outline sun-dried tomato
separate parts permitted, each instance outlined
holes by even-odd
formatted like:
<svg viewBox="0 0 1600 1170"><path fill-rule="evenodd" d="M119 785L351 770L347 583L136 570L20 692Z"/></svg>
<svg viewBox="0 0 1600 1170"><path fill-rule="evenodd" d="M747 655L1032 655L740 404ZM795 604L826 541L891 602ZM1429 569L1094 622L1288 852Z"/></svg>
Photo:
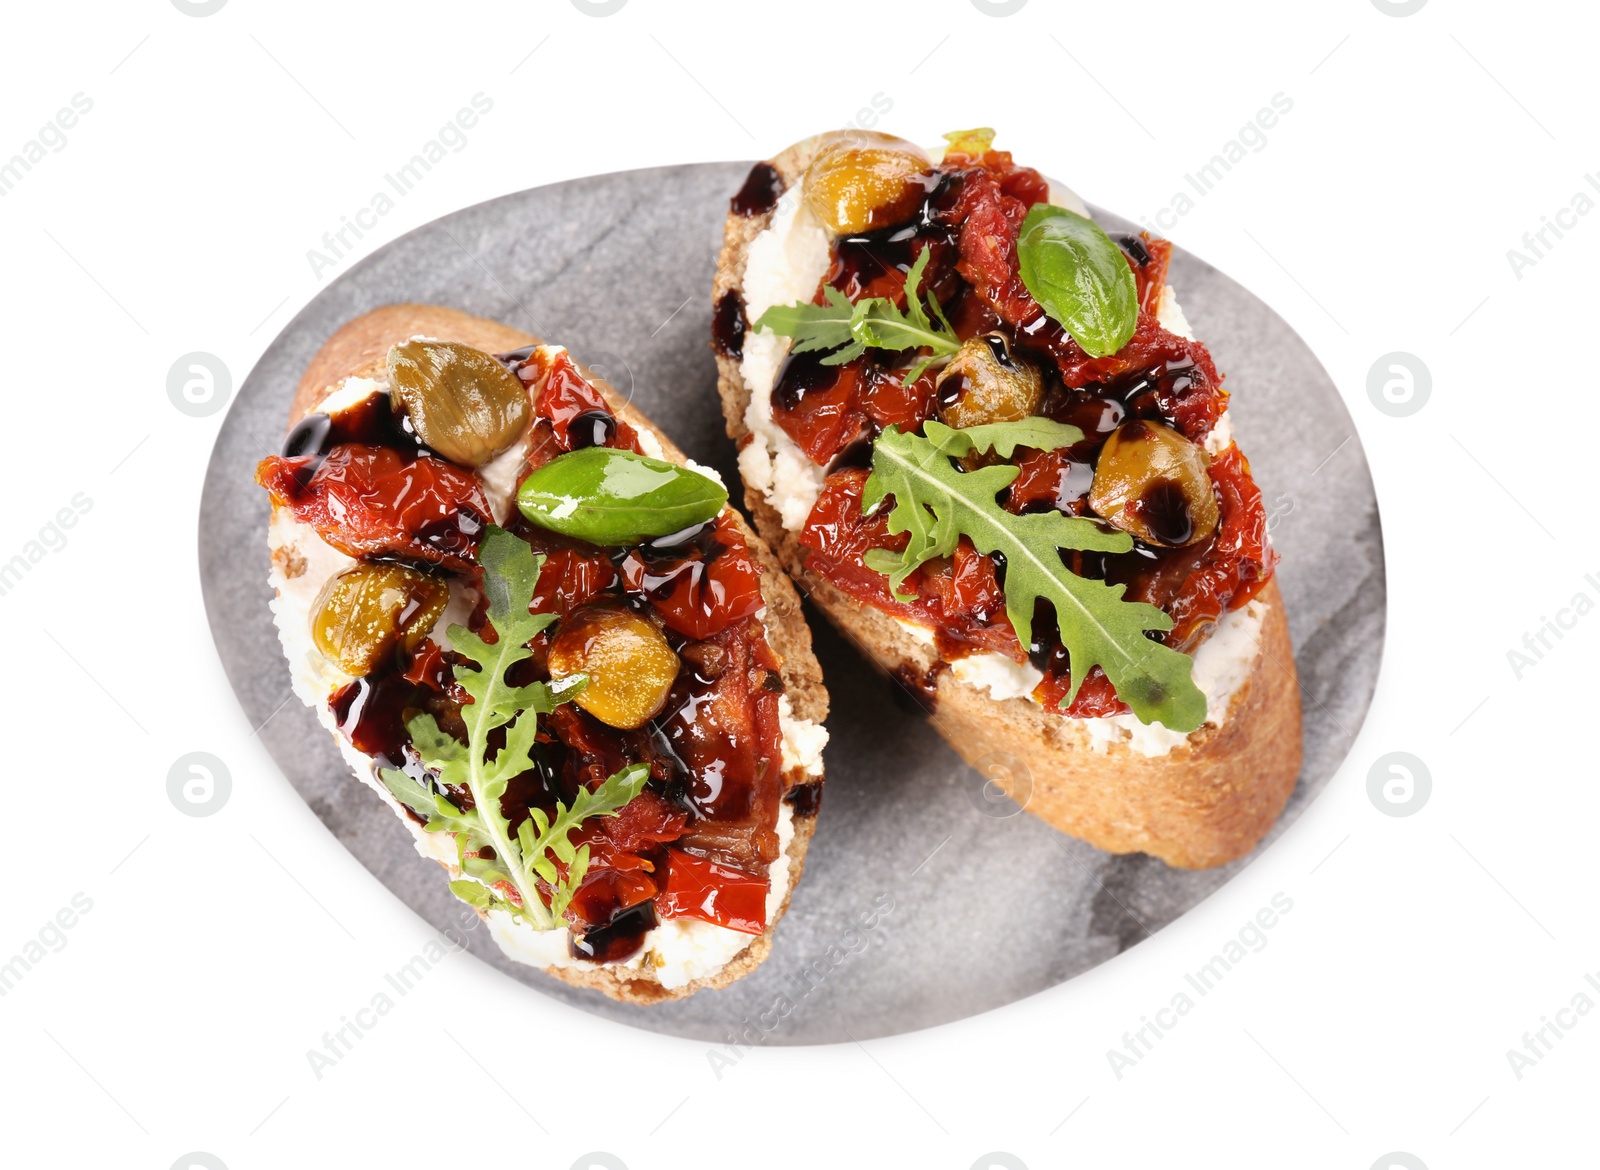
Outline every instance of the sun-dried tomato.
<svg viewBox="0 0 1600 1170"><path fill-rule="evenodd" d="M774 418L814 463L824 464L861 434L870 417L859 400L880 374L867 358L843 365L824 364L826 354L804 353L791 355L780 369L772 396Z"/></svg>
<svg viewBox="0 0 1600 1170"><path fill-rule="evenodd" d="M798 539L807 552L807 566L856 599L896 616L934 629L953 654L987 649L1020 657L1021 649L1004 609L993 563L963 538L951 559L930 561L907 579L904 589L917 595L908 602L892 597L887 576L865 566L864 554L875 547L898 552L906 547L908 536L888 533L887 505L866 516L861 513L862 490L869 473L861 469L847 469L830 475Z"/></svg>
<svg viewBox="0 0 1600 1170"><path fill-rule="evenodd" d="M565 349L550 356L537 350L517 371L524 382L532 386L543 380L535 401L535 416L549 421L560 450L571 450L575 445L569 428L580 416L598 413L610 419L609 435L601 445L643 453L633 427L611 415L611 408L600 391L583 376Z"/></svg>
<svg viewBox="0 0 1600 1170"><path fill-rule="evenodd" d="M664 918L683 917L701 920L748 934L759 935L766 929L766 902L770 882L766 876L747 873L674 848L667 849L665 884L657 901L657 913Z"/></svg>
<svg viewBox="0 0 1600 1170"><path fill-rule="evenodd" d="M695 640L704 640L758 613L765 604L760 587L760 574L744 538L731 514L725 513L702 534L677 546L650 545L631 550L621 562L622 581L628 591L646 598L668 627Z"/></svg>
<svg viewBox="0 0 1600 1170"><path fill-rule="evenodd" d="M473 568L478 543L492 512L474 473L427 454L413 458L384 446L348 443L334 446L325 456L267 457L257 466L257 483L268 490L274 503L289 510L296 519L313 527L328 544L352 557L389 555L442 565L458 572Z"/></svg>
<svg viewBox="0 0 1600 1170"><path fill-rule="evenodd" d="M1215 622L1226 610L1238 609L1254 598L1271 578L1278 556L1267 542L1266 516L1260 490L1249 474L1248 463L1237 446L1230 446L1211 461L1210 476L1218 491L1220 518L1219 527L1206 563L1192 570L1168 610L1174 620L1174 628L1163 639L1171 645L1186 646L1204 625Z"/></svg>

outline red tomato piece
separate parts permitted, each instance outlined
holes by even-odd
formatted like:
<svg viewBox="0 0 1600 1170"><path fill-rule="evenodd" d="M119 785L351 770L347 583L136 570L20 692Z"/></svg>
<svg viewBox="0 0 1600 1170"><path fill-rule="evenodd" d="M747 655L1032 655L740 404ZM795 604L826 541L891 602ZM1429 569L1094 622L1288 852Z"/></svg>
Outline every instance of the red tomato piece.
<svg viewBox="0 0 1600 1170"><path fill-rule="evenodd" d="M860 469L845 469L829 476L799 538L807 553L806 564L849 595L886 612L935 629L942 652L955 656L977 650L992 650L1020 660L1023 653L1003 606L992 560L976 552L968 540L959 541L954 558L929 562L905 584L918 595L910 602L899 601L890 594L888 576L866 567L863 554L876 547L900 552L909 538L888 534L886 506L867 516L861 513L862 490L869 473Z"/></svg>
<svg viewBox="0 0 1600 1170"><path fill-rule="evenodd" d="M431 638L426 638L415 652L402 677L407 681L441 692L445 692L453 680L450 665L441 646Z"/></svg>
<svg viewBox="0 0 1600 1170"><path fill-rule="evenodd" d="M861 434L868 417L857 401L862 393L879 375L864 358L844 365L827 365L821 360L825 355L806 353L791 356L780 369L772 397L774 419L795 441L813 462L826 465L835 455Z"/></svg>
<svg viewBox="0 0 1600 1170"><path fill-rule="evenodd" d="M624 584L629 592L644 596L669 627L690 638L701 641L757 613L765 604L760 587L760 575L743 536L729 513L724 513L704 536L685 545L682 555L661 555L634 548L620 564Z"/></svg>
<svg viewBox="0 0 1600 1170"><path fill-rule="evenodd" d="M547 552L530 607L531 612L563 615L608 590L615 583L617 574L609 558L602 553L586 554L576 549L562 548Z"/></svg>
<svg viewBox="0 0 1600 1170"><path fill-rule="evenodd" d="M1005 502L1008 510L1020 514L1032 506L1041 504L1056 508L1065 493L1068 473L1072 464L1068 450L1041 451L1023 448L1015 462L1020 470L1018 476L1011 485Z"/></svg>
<svg viewBox="0 0 1600 1170"><path fill-rule="evenodd" d="M1273 573L1278 554L1267 544L1266 516L1259 488L1250 476L1248 464L1237 446L1230 446L1212 461L1210 475L1218 490L1220 521L1214 545L1204 564L1189 575L1169 609L1175 626L1163 639L1170 645L1183 645L1203 624L1216 621L1224 611L1241 608L1259 592Z"/></svg>
<svg viewBox="0 0 1600 1170"><path fill-rule="evenodd" d="M558 444L563 451L574 449L569 427L581 415L597 411L612 418L615 430L603 445L642 454L634 428L612 416L610 407L601 392L582 375L565 350L548 359L537 350L531 359L520 368L519 375L527 383L532 384L542 378L535 402L535 416L549 421Z"/></svg>
<svg viewBox="0 0 1600 1170"><path fill-rule="evenodd" d="M903 384L902 375L909 370L891 374L887 373L871 382L860 395L860 407L881 429L893 425L904 431L916 431L934 414L937 372L929 367L909 386Z"/></svg>
<svg viewBox="0 0 1600 1170"><path fill-rule="evenodd" d="M748 934L759 935L766 930L766 901L769 888L768 877L751 874L669 847L667 853L665 884L655 904L661 918L683 917L701 920Z"/></svg>
<svg viewBox="0 0 1600 1170"><path fill-rule="evenodd" d="M656 875L640 870L604 868L590 869L569 904L566 917L578 926L589 929L602 927L611 922L615 915L656 895L660 885ZM549 893L548 885L539 879L541 893L548 903Z"/></svg>
<svg viewBox="0 0 1600 1170"><path fill-rule="evenodd" d="M1097 665L1092 670L1070 706L1062 714L1077 718L1094 718L1126 713L1131 709L1118 698L1107 676ZM1048 710L1058 710L1061 701L1071 688L1070 673L1064 670L1048 673L1032 694Z"/></svg>
<svg viewBox="0 0 1600 1170"><path fill-rule="evenodd" d="M268 490L275 505L287 507L297 520L311 525L327 543L352 557L395 555L466 571L473 567L479 539L492 514L478 478L471 472L427 454L412 459L388 447L351 443L335 445L325 456L267 457L257 466L257 483Z"/></svg>
<svg viewBox="0 0 1600 1170"><path fill-rule="evenodd" d="M637 869L652 870L654 865L640 855L652 852L660 844L676 840L683 835L688 813L647 788L621 809L615 817L593 817L571 838L575 846L589 844L591 848L591 868Z"/></svg>

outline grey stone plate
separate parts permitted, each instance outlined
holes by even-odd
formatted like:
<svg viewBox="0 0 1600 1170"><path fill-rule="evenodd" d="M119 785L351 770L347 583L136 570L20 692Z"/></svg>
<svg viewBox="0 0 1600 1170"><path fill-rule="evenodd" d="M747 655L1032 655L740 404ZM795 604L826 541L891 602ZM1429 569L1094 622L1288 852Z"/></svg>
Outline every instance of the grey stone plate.
<svg viewBox="0 0 1600 1170"><path fill-rule="evenodd" d="M814 612L815 645L833 697L826 797L804 875L766 964L732 988L650 1008L616 1004L505 960L482 930L471 934L471 950L531 988L601 1015L665 1033L721 1041L736 1033L774 1043L819 1043L894 1034L964 1017L1041 991L1118 954L1196 905L1249 860L1206 872L1179 872L1145 856L1114 857L1056 832L1008 803L984 799L983 783ZM733 448L724 435L709 339L709 292L727 199L747 172L741 163L624 172L525 191L454 213L393 242L324 289L277 337L241 387L210 459L200 514L200 565L209 620L221 658L244 709L288 779L340 841L419 915L441 930L457 918L440 869L415 855L404 827L346 771L330 738L290 692L268 605L265 495L251 483L255 461L278 447L296 379L323 340L346 320L389 301L428 301L499 319L565 345L627 393L692 456L737 482ZM1385 583L1377 505L1359 441L1330 379L1295 332L1259 300L1215 269L1178 251L1171 276L1193 325L1227 375L1237 433L1266 496L1304 694L1305 766L1275 836L1325 784L1348 751L1372 696L1383 640Z"/></svg>

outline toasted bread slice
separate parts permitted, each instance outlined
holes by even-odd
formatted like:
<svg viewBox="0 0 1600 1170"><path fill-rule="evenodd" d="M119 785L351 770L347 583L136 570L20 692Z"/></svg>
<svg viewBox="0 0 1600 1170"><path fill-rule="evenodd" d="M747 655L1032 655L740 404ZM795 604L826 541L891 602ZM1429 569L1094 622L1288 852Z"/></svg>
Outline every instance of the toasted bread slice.
<svg viewBox="0 0 1600 1170"><path fill-rule="evenodd" d="M791 575L832 624L890 677L932 679L933 724L964 760L996 782L1028 810L1060 830L1114 853L1145 852L1183 869L1221 865L1248 853L1274 823L1294 786L1301 761L1301 713L1295 667L1281 595L1274 579L1258 597L1266 608L1253 669L1232 696L1225 719L1202 727L1165 755L1145 755L1122 742L1095 741L1080 720L1065 719L1028 698L993 699L987 691L957 680L928 645L888 614L851 598L805 566L804 550L779 513L747 479L744 499L755 524ZM754 215L728 214L712 295L714 307L731 291L742 297L751 243L772 223L774 210ZM745 418L752 398L738 359L715 347L720 394L729 436L742 446L754 439ZM800 142L769 161L784 191L798 182L825 135Z"/></svg>
<svg viewBox="0 0 1600 1170"><path fill-rule="evenodd" d="M442 307L417 304L395 304L373 310L339 328L311 360L295 394L287 422L292 427L349 377L385 378L385 358L391 346L415 336L458 341L490 353L513 351L540 341L501 323ZM754 970L770 952L772 935L799 880L815 826L814 812L793 817L793 834L785 854L789 864L788 889L762 935L755 937L716 971L681 986L665 987L648 969L591 964L546 966L542 970L567 983L596 990L621 1002L648 1003L681 998L703 989L724 987ZM762 571L761 587L766 606L764 622L771 647L782 658L781 675L794 717L820 724L827 716L828 700L795 589L762 539L739 518L739 524ZM683 464L686 456L636 408L591 371L579 369L604 395L613 415L637 429L655 433L668 460ZM292 548L275 547L272 555L280 573L293 577L316 558L297 557ZM422 832L387 793L370 761L364 773L358 767L357 777L373 787L418 835ZM423 849L432 856L456 876L450 863ZM359 762L345 744L352 766ZM820 777L806 777L808 783L821 783Z"/></svg>

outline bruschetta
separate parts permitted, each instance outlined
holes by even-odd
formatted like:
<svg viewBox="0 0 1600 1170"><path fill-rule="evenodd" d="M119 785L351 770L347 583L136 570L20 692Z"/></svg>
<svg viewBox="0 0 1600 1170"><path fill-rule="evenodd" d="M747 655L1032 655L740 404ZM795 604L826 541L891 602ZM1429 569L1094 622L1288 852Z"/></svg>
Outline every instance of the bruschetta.
<svg viewBox="0 0 1600 1170"><path fill-rule="evenodd" d="M1232 432L1222 379L1206 347L1194 338L1167 278L1171 245L1147 234L1108 236L1073 193L993 147L993 131L964 131L933 152L884 134L850 130L812 137L755 166L731 201L711 299L719 390L755 526L822 613L879 666L915 694L951 747L1035 815L1112 853L1146 852L1180 868L1214 867L1248 853L1278 817L1300 771L1301 727L1298 685L1260 492Z"/></svg>
<svg viewBox="0 0 1600 1170"><path fill-rule="evenodd" d="M314 710L356 775L409 827L418 851L446 869L452 891L475 909L507 956L620 1000L647 1004L729 984L761 963L802 869L820 798L827 698L795 591L762 540L739 518L714 470L695 465L632 406L561 347L447 308L400 304L374 310L337 330L311 362L295 394L282 451L261 461L256 480L269 492L272 605L297 696Z"/></svg>

